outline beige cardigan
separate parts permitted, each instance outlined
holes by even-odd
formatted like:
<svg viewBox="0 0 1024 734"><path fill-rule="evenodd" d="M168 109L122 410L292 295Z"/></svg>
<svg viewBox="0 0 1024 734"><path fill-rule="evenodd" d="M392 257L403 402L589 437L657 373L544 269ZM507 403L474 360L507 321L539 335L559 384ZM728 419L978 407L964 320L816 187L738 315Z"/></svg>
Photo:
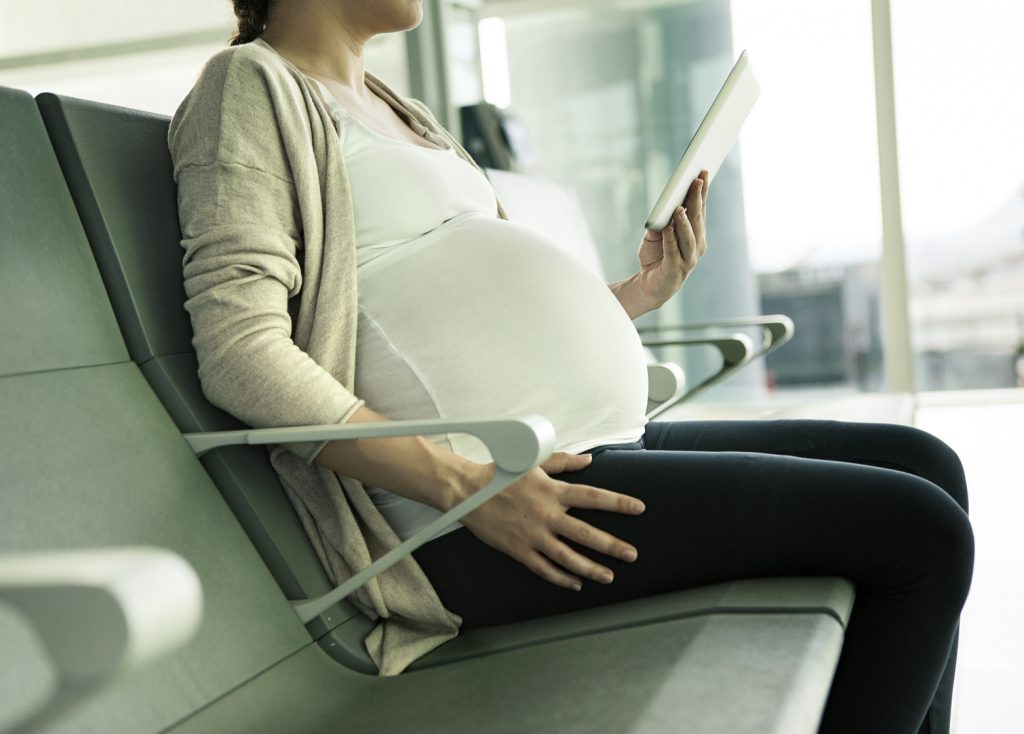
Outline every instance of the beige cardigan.
<svg viewBox="0 0 1024 734"><path fill-rule="evenodd" d="M353 207L337 129L322 99L305 76L262 41L221 50L211 58L171 121L168 140L177 185L187 309L191 317L203 391L211 402L254 427L343 423L362 403L353 395L357 314L357 290ZM334 583L341 583L400 542L359 483L312 463L323 442L273 447L270 458L324 566ZM351 599L363 613L380 622L364 642L381 675L397 675L412 661L456 635L461 619L445 609L421 568L410 556L370 582ZM426 139L446 139L465 160L473 161L419 101L403 99L367 72L366 84Z"/></svg>

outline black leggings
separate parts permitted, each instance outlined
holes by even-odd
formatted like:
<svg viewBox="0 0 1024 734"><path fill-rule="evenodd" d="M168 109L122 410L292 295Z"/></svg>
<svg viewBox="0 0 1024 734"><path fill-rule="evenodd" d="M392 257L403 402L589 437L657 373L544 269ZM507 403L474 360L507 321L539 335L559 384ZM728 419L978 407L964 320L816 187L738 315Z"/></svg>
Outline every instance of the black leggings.
<svg viewBox="0 0 1024 734"><path fill-rule="evenodd" d="M507 623L725 581L770 576L840 576L856 585L856 599L821 727L821 732L948 732L959 615L971 584L974 548L963 469L955 453L932 435L904 426L826 421L761 421L653 422L639 444L596 450L590 467L557 478L614 490L642 499L647 511L636 517L591 510L570 510L572 514L636 546L640 556L632 565L574 546L613 570L616 580L609 586L586 580L581 591L561 590L461 528L425 545L414 554L448 608L464 617L464 629Z"/></svg>

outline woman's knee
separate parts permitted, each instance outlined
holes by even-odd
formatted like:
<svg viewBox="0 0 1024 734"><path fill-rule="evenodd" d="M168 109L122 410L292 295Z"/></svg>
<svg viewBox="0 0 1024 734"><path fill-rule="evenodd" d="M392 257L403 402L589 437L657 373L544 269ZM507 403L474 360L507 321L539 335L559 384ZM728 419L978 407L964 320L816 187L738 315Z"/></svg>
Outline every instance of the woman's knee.
<svg viewBox="0 0 1024 734"><path fill-rule="evenodd" d="M929 577L933 578L942 599L958 610L962 607L968 593L973 575L975 545L973 529L965 511L949 497L937 491L932 484L914 479L920 499L914 511L913 520L916 527L914 553L920 557Z"/></svg>
<svg viewBox="0 0 1024 734"><path fill-rule="evenodd" d="M904 469L931 482L944 490L964 512L968 513L968 495L963 465L957 453L947 444L933 434L915 427L900 425L887 425L884 430L884 435L879 437L888 444L888 449Z"/></svg>

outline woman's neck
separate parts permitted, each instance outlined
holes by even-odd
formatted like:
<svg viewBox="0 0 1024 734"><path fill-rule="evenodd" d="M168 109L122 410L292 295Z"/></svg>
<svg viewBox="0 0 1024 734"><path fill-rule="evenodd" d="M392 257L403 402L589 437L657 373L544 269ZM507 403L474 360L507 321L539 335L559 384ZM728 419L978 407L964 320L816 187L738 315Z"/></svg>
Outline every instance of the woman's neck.
<svg viewBox="0 0 1024 734"><path fill-rule="evenodd" d="M287 15L278 16L271 12L262 39L269 44L283 57L304 73L322 80L332 80L348 87L360 98L368 98L372 94L365 84L364 48L370 37L353 32L353 26L329 8L315 3L309 3L290 10Z"/></svg>

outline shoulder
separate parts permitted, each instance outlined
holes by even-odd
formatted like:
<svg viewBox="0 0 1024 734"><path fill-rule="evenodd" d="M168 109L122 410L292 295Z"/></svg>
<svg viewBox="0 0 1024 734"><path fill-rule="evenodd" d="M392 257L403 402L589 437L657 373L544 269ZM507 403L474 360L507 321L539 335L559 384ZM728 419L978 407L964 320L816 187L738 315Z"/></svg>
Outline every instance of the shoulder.
<svg viewBox="0 0 1024 734"><path fill-rule="evenodd" d="M260 44L249 43L223 49L212 56L204 65L195 84L180 104L173 116L168 131L168 144L176 165L185 158L193 162L208 162L223 152L223 142L233 139L238 145L274 138L283 127L302 124L303 94L297 72L272 50Z"/></svg>
<svg viewBox="0 0 1024 734"><path fill-rule="evenodd" d="M195 84L178 108L173 119L177 120L192 108L205 105L221 106L237 97L248 97L253 101L269 98L291 83L298 88L293 69L279 56L265 46L254 42L223 49L212 56L204 65Z"/></svg>
<svg viewBox="0 0 1024 734"><path fill-rule="evenodd" d="M194 86L179 108L179 112L191 100L211 97L220 98L228 91L265 88L268 81L275 79L283 80L290 76L290 70L287 64L274 52L262 45L254 43L249 43L222 49L206 61Z"/></svg>

